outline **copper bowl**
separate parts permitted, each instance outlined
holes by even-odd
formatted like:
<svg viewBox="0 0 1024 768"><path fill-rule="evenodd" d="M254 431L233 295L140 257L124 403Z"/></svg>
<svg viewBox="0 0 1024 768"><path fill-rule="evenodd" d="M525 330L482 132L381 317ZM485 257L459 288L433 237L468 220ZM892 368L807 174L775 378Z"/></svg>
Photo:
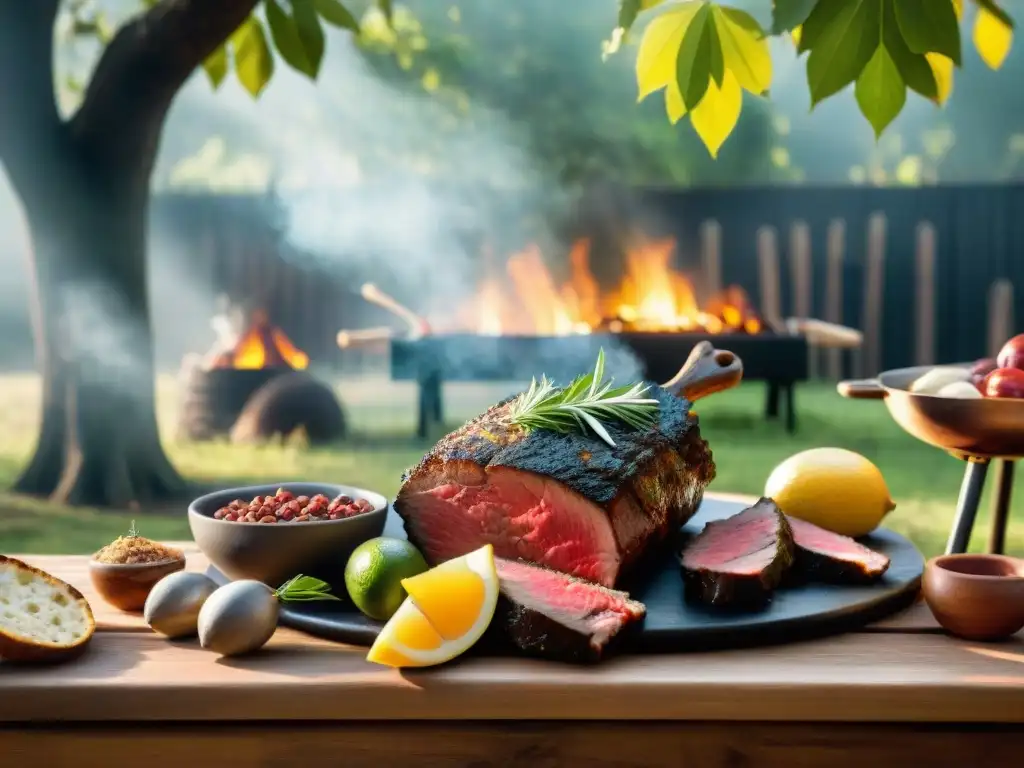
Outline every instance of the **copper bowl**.
<svg viewBox="0 0 1024 768"><path fill-rule="evenodd" d="M90 559L89 564L90 577L95 588L102 598L112 605L124 611L141 611L151 590L164 576L185 569L185 557L149 563L121 564L105 563Z"/></svg>
<svg viewBox="0 0 1024 768"><path fill-rule="evenodd" d="M853 399L882 399L894 420L907 432L922 441L960 457L1024 459L1024 400L1004 398L963 399L908 391L913 382L936 366L919 366L882 372L874 379L839 382L837 389L842 396ZM969 369L973 364L965 363L945 367L961 367Z"/></svg>
<svg viewBox="0 0 1024 768"><path fill-rule="evenodd" d="M925 599L940 625L952 634L970 640L998 640L1007 638L1024 628L1024 560L1000 555L957 554L935 557L926 564L922 586Z"/></svg>

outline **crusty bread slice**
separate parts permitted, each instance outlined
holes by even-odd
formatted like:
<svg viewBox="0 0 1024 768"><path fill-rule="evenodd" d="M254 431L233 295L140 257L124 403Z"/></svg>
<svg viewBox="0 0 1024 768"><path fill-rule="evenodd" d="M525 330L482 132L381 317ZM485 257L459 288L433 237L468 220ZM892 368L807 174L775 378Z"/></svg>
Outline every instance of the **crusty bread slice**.
<svg viewBox="0 0 1024 768"><path fill-rule="evenodd" d="M16 661L60 661L83 651L95 631L95 620L86 598L76 589L53 576L16 559L0 556L0 658Z"/></svg>

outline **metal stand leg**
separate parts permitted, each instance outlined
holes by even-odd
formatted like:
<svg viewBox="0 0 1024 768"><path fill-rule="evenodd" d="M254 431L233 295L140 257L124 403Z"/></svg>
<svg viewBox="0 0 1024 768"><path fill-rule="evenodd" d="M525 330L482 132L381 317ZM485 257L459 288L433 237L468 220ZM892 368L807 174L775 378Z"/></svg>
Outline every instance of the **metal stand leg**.
<svg viewBox="0 0 1024 768"><path fill-rule="evenodd" d="M1015 463L1013 460L1003 459L998 462L996 476L997 480L996 493L993 500L992 513L992 524L989 542L989 552L995 554L1003 554L1013 484Z"/></svg>
<svg viewBox="0 0 1024 768"><path fill-rule="evenodd" d="M443 420L443 405L442 382L440 375L432 371L419 380L419 397L417 435L421 438L427 438L432 432L434 427Z"/></svg>
<svg viewBox="0 0 1024 768"><path fill-rule="evenodd" d="M767 386L765 413L766 419L773 419L777 417L779 413L780 397L780 385L775 381L768 381Z"/></svg>
<svg viewBox="0 0 1024 768"><path fill-rule="evenodd" d="M795 391L795 382L788 382L785 389L786 417L786 431L791 434L796 431Z"/></svg>
<svg viewBox="0 0 1024 768"><path fill-rule="evenodd" d="M945 554L958 554L966 552L972 531L987 473L989 464L988 460L969 459L962 483L958 501L954 526L945 550Z"/></svg>

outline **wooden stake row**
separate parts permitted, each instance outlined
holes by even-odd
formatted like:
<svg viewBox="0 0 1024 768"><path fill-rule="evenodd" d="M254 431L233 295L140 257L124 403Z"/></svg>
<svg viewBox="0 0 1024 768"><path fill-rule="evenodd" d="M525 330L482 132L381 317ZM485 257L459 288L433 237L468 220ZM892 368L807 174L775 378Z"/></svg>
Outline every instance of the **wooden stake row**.
<svg viewBox="0 0 1024 768"><path fill-rule="evenodd" d="M790 226L788 261L791 300L788 313L783 308L781 281L784 271L780 261L777 231L771 225L759 228L757 238L760 312L767 323L774 328L784 328L786 318L808 319L813 317L813 264L810 228L806 222L796 221ZM864 335L861 348L851 350L853 375L865 378L881 371L883 356L883 330L887 237L887 221L884 214L877 212L869 216L864 261L864 286L860 329ZM924 220L917 226L914 261L914 365L931 365L936 363L937 281L937 235L933 223ZM845 220L833 219L827 228L824 291L822 316L827 323L843 324L844 270L847 258ZM1003 342L1014 333L1013 286L1006 280L996 280L991 287L988 301L989 313L988 342L989 354L994 355ZM710 294L722 289L721 251L721 227L716 221L710 221L701 226L701 261L705 288ZM813 377L823 376L834 381L844 375L841 348L812 349L809 369Z"/></svg>

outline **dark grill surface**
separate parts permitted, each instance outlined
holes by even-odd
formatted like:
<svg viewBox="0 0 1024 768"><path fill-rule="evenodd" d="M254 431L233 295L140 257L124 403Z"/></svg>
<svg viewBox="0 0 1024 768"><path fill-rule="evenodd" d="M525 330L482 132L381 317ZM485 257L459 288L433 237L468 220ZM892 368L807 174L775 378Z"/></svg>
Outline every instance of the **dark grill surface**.
<svg viewBox="0 0 1024 768"><path fill-rule="evenodd" d="M622 333L618 334L557 337L517 336L485 336L470 334L437 335L413 341L394 340L391 350L391 375L394 380L424 380L435 377L448 381L496 381L525 380L544 374L560 379L586 371L592 365L598 347L629 350L642 366L644 378L660 383L671 379L678 371L695 345L707 339L717 348L731 351L740 357L744 365L744 379L786 383L806 380L808 376L808 346L804 337L772 334Z"/></svg>

